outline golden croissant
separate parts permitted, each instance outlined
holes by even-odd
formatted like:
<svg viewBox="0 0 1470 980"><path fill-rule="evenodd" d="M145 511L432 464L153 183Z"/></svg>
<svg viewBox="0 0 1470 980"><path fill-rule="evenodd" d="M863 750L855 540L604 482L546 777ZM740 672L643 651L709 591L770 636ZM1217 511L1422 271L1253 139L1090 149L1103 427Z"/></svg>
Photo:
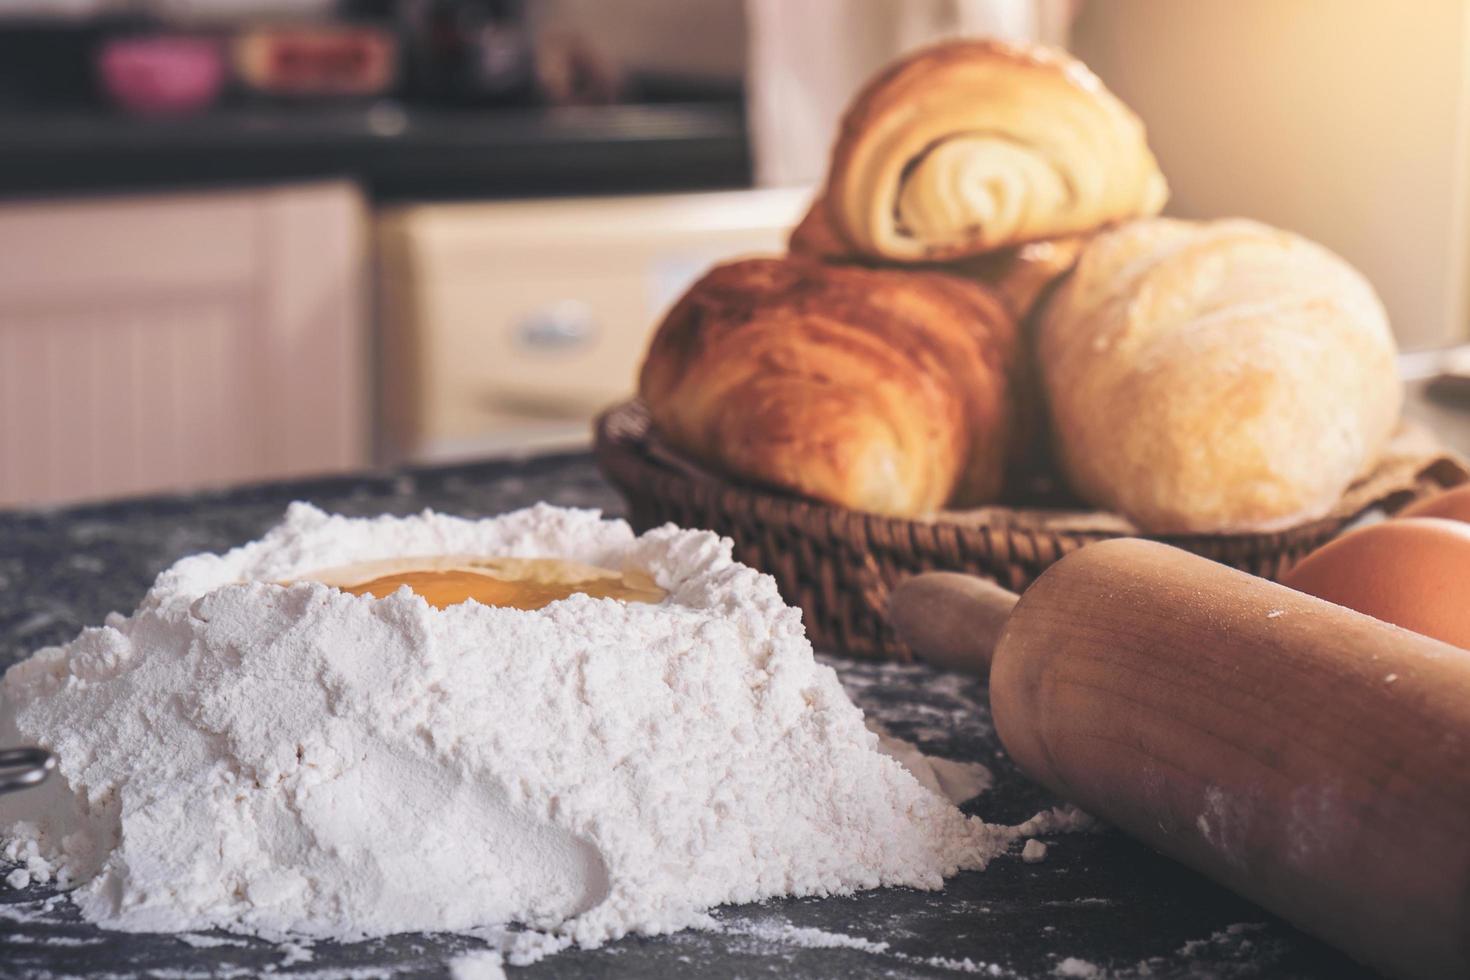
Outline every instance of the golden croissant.
<svg viewBox="0 0 1470 980"><path fill-rule="evenodd" d="M999 494L1008 459L1019 447L1021 359L1017 326L999 301L978 284L935 272L878 270L792 258L743 260L716 267L696 283L668 314L653 340L640 377L640 392L658 431L675 449L722 472L838 505L882 513L910 515L933 511L952 501L969 504L989 501Z"/></svg>
<svg viewBox="0 0 1470 980"><path fill-rule="evenodd" d="M855 252L877 259L904 262L933 262L978 255L1027 242L1088 232L1122 219L1158 214L1167 197L1167 185L1147 144L1142 123L1086 67L1063 52L981 40L940 43L899 61L869 83L846 112L834 149L825 196L826 216L833 234Z"/></svg>
<svg viewBox="0 0 1470 980"><path fill-rule="evenodd" d="M923 264L919 266L973 280L987 287L999 297L1017 320L1026 320L1050 288L1072 268L1087 240L1087 236L1074 235L1036 241L990 253L945 263ZM788 247L789 253L833 262L854 262L872 264L872 260L853 255L831 229L819 198L790 233Z"/></svg>

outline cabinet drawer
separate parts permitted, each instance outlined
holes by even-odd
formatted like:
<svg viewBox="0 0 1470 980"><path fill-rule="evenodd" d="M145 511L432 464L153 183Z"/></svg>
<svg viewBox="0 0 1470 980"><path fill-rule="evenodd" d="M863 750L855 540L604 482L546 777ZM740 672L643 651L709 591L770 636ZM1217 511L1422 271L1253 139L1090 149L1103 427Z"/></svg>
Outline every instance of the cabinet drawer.
<svg viewBox="0 0 1470 980"><path fill-rule="evenodd" d="M442 446L455 446L463 456L477 445L503 447L517 426L529 431L553 423L585 434L596 411L634 391L637 370L651 333L666 308L711 264L740 255L779 252L808 195L801 190L735 192L592 201L420 206L389 213L380 225L384 415L390 457L433 458Z"/></svg>
<svg viewBox="0 0 1470 980"><path fill-rule="evenodd" d="M640 277L633 273L551 279L487 279L440 308L441 325L426 341L431 353L429 367L448 411L452 402L500 410L541 405L547 412L584 414L628 391L650 326L649 298Z"/></svg>

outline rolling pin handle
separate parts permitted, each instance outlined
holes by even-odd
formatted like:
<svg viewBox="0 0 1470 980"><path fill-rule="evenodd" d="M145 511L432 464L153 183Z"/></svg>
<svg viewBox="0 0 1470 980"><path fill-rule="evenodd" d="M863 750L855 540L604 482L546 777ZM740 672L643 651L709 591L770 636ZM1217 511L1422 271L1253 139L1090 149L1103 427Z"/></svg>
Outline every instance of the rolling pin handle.
<svg viewBox="0 0 1470 980"><path fill-rule="evenodd" d="M1008 619L1019 598L1016 594L996 584L970 575L947 572L928 572L906 579L893 590L889 606L890 619L899 637L922 660L940 668L967 672L988 678L992 654Z"/></svg>

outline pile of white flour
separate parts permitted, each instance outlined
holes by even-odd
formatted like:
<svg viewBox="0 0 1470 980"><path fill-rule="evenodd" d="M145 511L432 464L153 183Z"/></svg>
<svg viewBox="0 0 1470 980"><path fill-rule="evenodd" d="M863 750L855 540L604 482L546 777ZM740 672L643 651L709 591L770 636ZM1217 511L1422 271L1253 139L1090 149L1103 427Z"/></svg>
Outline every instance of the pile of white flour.
<svg viewBox="0 0 1470 980"><path fill-rule="evenodd" d="M655 934L695 924L709 907L782 895L824 895L897 884L933 890L960 868L981 868L1022 832L970 819L883 754L831 669L815 662L797 611L783 604L771 579L733 561L728 540L666 526L636 538L625 523L548 505L476 522L429 513L413 518L342 519L298 503L264 539L225 554L187 557L162 574L137 611L14 666L4 677L0 745L37 742L57 752L60 775L43 789L0 799L0 838L35 878L79 884L72 897L90 921L125 931L229 930L268 936L349 939L405 931L462 931L515 922L590 946L632 931ZM442 554L558 557L614 569L645 569L669 595L656 605L574 596L533 612L468 604L437 610L406 589L384 599L353 596L317 583L275 584L321 568L378 559Z"/></svg>

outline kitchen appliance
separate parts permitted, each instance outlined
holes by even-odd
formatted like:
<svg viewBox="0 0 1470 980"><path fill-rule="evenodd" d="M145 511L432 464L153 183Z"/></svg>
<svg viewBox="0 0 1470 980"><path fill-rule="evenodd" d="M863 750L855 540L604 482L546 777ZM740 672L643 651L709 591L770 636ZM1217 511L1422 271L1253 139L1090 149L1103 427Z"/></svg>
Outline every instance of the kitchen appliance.
<svg viewBox="0 0 1470 980"><path fill-rule="evenodd" d="M442 102L478 104L522 104L534 101L536 76L533 38L526 22L525 0L407 0L400 6L400 29L407 39L408 85L410 95Z"/></svg>
<svg viewBox="0 0 1470 980"><path fill-rule="evenodd" d="M216 102L225 81L225 63L220 42L211 37L164 34L111 37L101 45L97 59L97 70L102 86L112 101L122 108L144 115L174 115L202 111Z"/></svg>
<svg viewBox="0 0 1470 980"><path fill-rule="evenodd" d="M240 83L253 92L276 98L376 97L390 91L397 76L397 40L390 31L368 25L308 24L261 25L244 31L232 40L232 56Z"/></svg>

